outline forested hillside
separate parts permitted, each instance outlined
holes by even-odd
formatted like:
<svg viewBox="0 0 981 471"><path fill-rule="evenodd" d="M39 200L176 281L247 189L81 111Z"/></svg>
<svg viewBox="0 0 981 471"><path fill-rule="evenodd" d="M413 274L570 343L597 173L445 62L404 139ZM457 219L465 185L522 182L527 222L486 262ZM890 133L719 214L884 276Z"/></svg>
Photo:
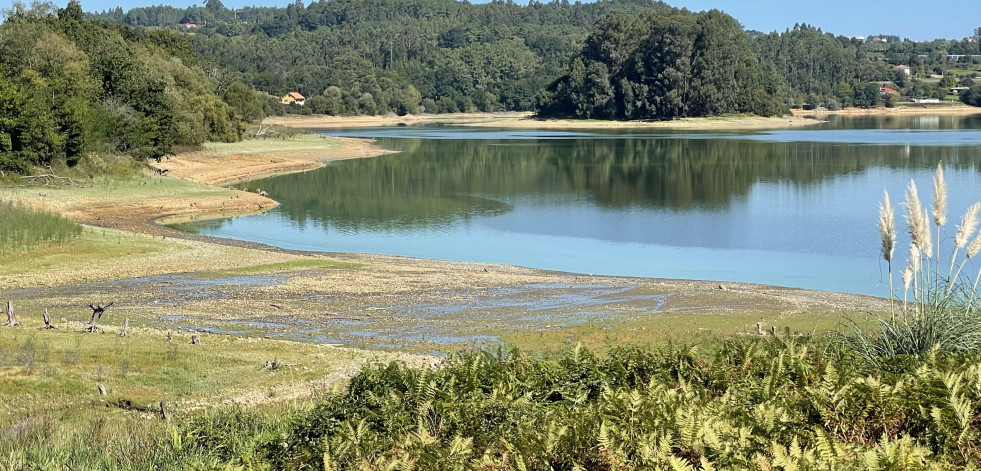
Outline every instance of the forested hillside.
<svg viewBox="0 0 981 471"><path fill-rule="evenodd" d="M739 112L772 115L793 107L891 106L901 99L926 98L951 99L956 86L967 103L977 102L981 31L972 40L916 42L885 36L867 40L832 35L810 25L797 25L781 33L746 32L736 19L717 11L693 13L650 0L603 0L591 3L495 1L478 5L452 0L320 0L306 5L300 1L284 7L227 8L217 0L202 5L185 8L161 6L85 14L76 0L60 11L41 1L28 8L14 2L0 30L0 169L25 170L59 161L71 165L88 152L122 153L140 158L160 157L178 146L240 139L244 123L266 114L321 113L334 115L515 110L538 110L541 114L596 118L657 119ZM287 91L306 95L305 106L280 104Z"/></svg>
<svg viewBox="0 0 981 471"><path fill-rule="evenodd" d="M172 152L175 146L200 144L206 141L233 141L241 138L245 121L259 118L261 113L255 94L244 84L226 81L205 72L185 36L167 29L136 29L85 18L78 2L72 1L64 9L55 10L48 5L38 4L28 10L16 4L0 28L0 170L28 172L34 167L56 164L73 165L89 153L127 154L137 158L153 158Z"/></svg>
<svg viewBox="0 0 981 471"><path fill-rule="evenodd" d="M216 0L211 0L203 7L192 7L179 14L170 6L105 12L98 16L136 26L170 26L193 23L188 35L197 53L237 72L257 89L278 96L296 90L311 99L301 111L336 114L362 114L518 110L534 110L537 94L563 73L596 22L612 11L636 13L669 9L668 5L652 0L618 0L571 4L567 1L521 5L510 1L473 4L451 0L323 0L305 5L300 1L283 8L250 8L235 13ZM277 106L270 101L266 112L277 113Z"/></svg>
<svg viewBox="0 0 981 471"><path fill-rule="evenodd" d="M772 114L794 106L874 106L894 103L900 96L945 98L954 85L967 84L980 59L977 41L938 41L919 43L883 35L869 41L835 35L804 24L773 33L745 32L737 20L717 11L695 14L653 0L603 0L591 3L494 1L482 4L444 0L320 0L307 4L299 0L282 8L266 7L227 8L218 0L183 9L163 6L105 11L93 16L139 28L167 28L184 31L193 47L206 60L231 70L237 78L270 95L265 102L266 114L295 113L362 114L518 110L535 110L572 116L635 118L694 116L735 111ZM309 98L305 106L284 106L274 99L294 90ZM886 82L898 91L896 96L880 95L879 88ZM897 65L909 66L912 75L906 75Z"/></svg>

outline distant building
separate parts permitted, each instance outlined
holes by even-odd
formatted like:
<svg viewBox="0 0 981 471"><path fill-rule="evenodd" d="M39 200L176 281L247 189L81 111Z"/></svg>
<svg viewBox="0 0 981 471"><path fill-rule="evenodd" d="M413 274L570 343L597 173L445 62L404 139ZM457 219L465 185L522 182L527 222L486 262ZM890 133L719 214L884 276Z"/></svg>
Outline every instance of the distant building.
<svg viewBox="0 0 981 471"><path fill-rule="evenodd" d="M195 23L190 22L186 23L182 23L178 25L178 29L183 30L181 31L186 31L197 28L199 26Z"/></svg>
<svg viewBox="0 0 981 471"><path fill-rule="evenodd" d="M896 70L900 70L907 76L911 75L911 70L909 66L903 65L898 65L893 68Z"/></svg>
<svg viewBox="0 0 981 471"><path fill-rule="evenodd" d="M297 92L290 92L282 97L281 102L283 104L296 104L302 106L305 104L305 97L301 94Z"/></svg>
<svg viewBox="0 0 981 471"><path fill-rule="evenodd" d="M914 103L940 103L940 100L936 98L915 98L911 100Z"/></svg>
<svg viewBox="0 0 981 471"><path fill-rule="evenodd" d="M883 94L892 93L898 93L897 90L894 89L889 87L881 87L879 91Z"/></svg>
<svg viewBox="0 0 981 471"><path fill-rule="evenodd" d="M963 86L959 86L957 87L953 87L950 89L950 93L954 95L959 95L961 92L966 91L970 88L969 87Z"/></svg>
<svg viewBox="0 0 981 471"><path fill-rule="evenodd" d="M863 43L866 41L866 37L860 36L856 36L852 38L850 39L852 39L859 42L859 43Z"/></svg>

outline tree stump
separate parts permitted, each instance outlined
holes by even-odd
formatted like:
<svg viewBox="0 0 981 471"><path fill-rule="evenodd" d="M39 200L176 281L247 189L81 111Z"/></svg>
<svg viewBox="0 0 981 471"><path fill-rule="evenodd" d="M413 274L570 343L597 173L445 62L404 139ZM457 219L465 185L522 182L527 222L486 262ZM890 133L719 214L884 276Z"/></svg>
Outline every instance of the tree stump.
<svg viewBox="0 0 981 471"><path fill-rule="evenodd" d="M57 328L51 323L51 320L47 309L44 310L43 317L44 325L43 329L53 329Z"/></svg>
<svg viewBox="0 0 981 471"><path fill-rule="evenodd" d="M6 306L7 322L2 326L10 327L14 327L21 326L21 323L16 316L14 312L13 301L7 301Z"/></svg>
<svg viewBox="0 0 981 471"><path fill-rule="evenodd" d="M115 303L111 302L104 306L97 304L90 304L89 306L93 311L91 320L89 324L85 330L89 332L93 332L100 331L99 323L104 312Z"/></svg>

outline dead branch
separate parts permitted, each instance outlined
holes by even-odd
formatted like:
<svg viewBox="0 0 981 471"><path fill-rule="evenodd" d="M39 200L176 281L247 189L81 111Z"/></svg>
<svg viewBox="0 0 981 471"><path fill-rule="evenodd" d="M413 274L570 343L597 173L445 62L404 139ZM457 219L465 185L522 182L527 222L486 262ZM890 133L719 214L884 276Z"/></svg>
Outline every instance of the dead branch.
<svg viewBox="0 0 981 471"><path fill-rule="evenodd" d="M99 323L104 312L115 303L111 302L104 306L97 304L90 304L89 306L93 311L91 320L89 324L86 329L89 332L95 332L101 330L101 327L99 327Z"/></svg>
<svg viewBox="0 0 981 471"><path fill-rule="evenodd" d="M50 173L46 174L27 176L21 176L21 179L33 183L43 182L44 186L50 186L57 183L62 184L66 183L72 186L80 186L69 177L63 177Z"/></svg>

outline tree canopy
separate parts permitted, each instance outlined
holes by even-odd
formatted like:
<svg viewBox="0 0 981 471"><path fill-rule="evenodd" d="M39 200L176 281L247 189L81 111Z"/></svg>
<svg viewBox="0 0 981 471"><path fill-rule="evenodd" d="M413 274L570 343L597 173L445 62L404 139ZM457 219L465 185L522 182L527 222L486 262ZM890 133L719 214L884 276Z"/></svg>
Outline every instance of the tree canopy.
<svg viewBox="0 0 981 471"><path fill-rule="evenodd" d="M601 20L569 67L568 73L552 83L541 97L538 110L541 115L561 115L585 118L669 119L677 117L704 116L738 112L772 115L784 110L780 84L762 70L752 50L749 37L735 19L717 10L696 14L682 10L654 12L636 16L614 13Z"/></svg>
<svg viewBox="0 0 981 471"><path fill-rule="evenodd" d="M119 152L141 158L161 157L178 145L198 145L206 141L233 141L241 138L245 121L262 118L255 92L242 84L227 83L209 75L200 67L187 39L177 32L164 30L139 30L84 18L79 2L72 0L65 8L56 11L41 3L28 10L17 3L0 29L0 170L29 171L34 167L59 162L72 166L87 152ZM231 105L223 100L221 91L230 90L224 95L233 97Z"/></svg>

